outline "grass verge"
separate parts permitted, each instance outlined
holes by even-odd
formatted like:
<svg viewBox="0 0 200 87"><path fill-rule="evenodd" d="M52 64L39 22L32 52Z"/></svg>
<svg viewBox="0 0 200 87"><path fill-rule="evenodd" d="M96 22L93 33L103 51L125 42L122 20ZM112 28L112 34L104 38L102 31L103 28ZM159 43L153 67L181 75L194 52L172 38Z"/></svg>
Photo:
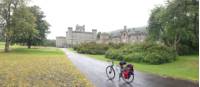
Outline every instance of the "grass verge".
<svg viewBox="0 0 200 87"><path fill-rule="evenodd" d="M0 48L0 85L4 87L92 87L92 84L87 80L83 74L79 72L71 62L70 60L66 58L65 54L60 50L56 48L39 48L29 49L23 47L19 48L16 48L12 49L12 51L8 53L4 53Z"/></svg>

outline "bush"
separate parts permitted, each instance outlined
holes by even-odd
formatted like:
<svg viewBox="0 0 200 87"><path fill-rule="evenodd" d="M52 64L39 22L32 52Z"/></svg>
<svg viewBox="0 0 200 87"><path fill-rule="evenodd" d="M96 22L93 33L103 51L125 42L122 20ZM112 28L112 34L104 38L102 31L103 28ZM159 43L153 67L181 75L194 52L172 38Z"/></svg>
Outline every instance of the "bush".
<svg viewBox="0 0 200 87"><path fill-rule="evenodd" d="M188 46L183 44L179 44L177 47L177 51L179 55L187 55L195 53L194 50L195 52L195 50Z"/></svg>
<svg viewBox="0 0 200 87"><path fill-rule="evenodd" d="M110 48L118 49L122 47L122 46L126 46L125 45L124 43L117 43L119 44L114 43L110 43L108 44Z"/></svg>
<svg viewBox="0 0 200 87"><path fill-rule="evenodd" d="M139 62L143 62L151 64L161 64L170 62L174 61L176 57L176 53L173 49L168 47L164 45L153 43L141 43L143 44L138 44L122 46L121 48L117 49L111 49L107 51L105 55L107 57L105 58L110 58L110 59L112 58L117 60L121 60L122 58L127 61Z"/></svg>
<svg viewBox="0 0 200 87"><path fill-rule="evenodd" d="M91 43L85 43L75 46L74 49L75 50L79 53L90 54L106 54L104 53L108 50L109 46L106 44L98 44L94 42L89 42Z"/></svg>
<svg viewBox="0 0 200 87"><path fill-rule="evenodd" d="M89 43L83 43L73 47L74 51L75 49L78 53L91 54L105 54L106 52L109 48L118 49L122 47L123 46L125 45L122 43L117 44L111 43L107 44L103 44L92 42Z"/></svg>
<svg viewBox="0 0 200 87"><path fill-rule="evenodd" d="M124 60L127 61L141 62L143 61L144 57L145 56L141 53L132 53L130 54L129 54L125 56L124 55Z"/></svg>
<svg viewBox="0 0 200 87"><path fill-rule="evenodd" d="M156 44L154 45L149 46L151 47L146 48L146 54L144 59L144 63L145 62L152 64L160 64L174 61L175 60L176 54L175 50L172 50L174 49L168 47L164 45L160 45Z"/></svg>
<svg viewBox="0 0 200 87"><path fill-rule="evenodd" d="M110 59L121 60L123 58L122 55L121 51L119 50L109 49L111 50L109 50L105 53L105 57Z"/></svg>
<svg viewBox="0 0 200 87"><path fill-rule="evenodd" d="M46 39L48 40L44 40L43 45L44 46L56 47L56 41L54 40L50 40Z"/></svg>

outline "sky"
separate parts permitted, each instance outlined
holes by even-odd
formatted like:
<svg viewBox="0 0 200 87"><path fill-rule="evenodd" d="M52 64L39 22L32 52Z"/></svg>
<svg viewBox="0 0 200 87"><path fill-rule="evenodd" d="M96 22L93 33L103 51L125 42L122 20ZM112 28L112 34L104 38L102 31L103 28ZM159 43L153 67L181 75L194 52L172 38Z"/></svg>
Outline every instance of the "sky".
<svg viewBox="0 0 200 87"><path fill-rule="evenodd" d="M164 4L166 0L32 0L30 3L34 5L38 5L47 17L45 18L50 24L51 25L50 30L51 33L47 35L48 40L49 39L54 39L58 36L65 36L68 27L73 27L73 31L75 28L76 24L83 25L85 25L86 31L92 31L92 29L97 29L98 32L108 32L120 29L122 29L125 24L128 28L136 27L140 27L147 26L148 24L148 20L152 9L156 6Z"/></svg>

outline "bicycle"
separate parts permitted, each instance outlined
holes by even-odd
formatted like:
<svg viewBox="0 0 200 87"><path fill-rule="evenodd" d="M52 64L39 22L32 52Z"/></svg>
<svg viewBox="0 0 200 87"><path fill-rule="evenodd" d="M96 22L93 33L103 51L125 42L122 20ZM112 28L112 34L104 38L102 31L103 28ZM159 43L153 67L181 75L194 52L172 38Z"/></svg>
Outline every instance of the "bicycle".
<svg viewBox="0 0 200 87"><path fill-rule="evenodd" d="M134 75L134 68L133 71L128 71L128 68L126 67L123 69L122 70L120 66L120 72L118 72L119 76L119 81L121 77L126 83L130 83L133 82L135 76ZM110 61L112 62L112 64L106 67L106 74L109 80L113 80L115 78L116 72L115 74L114 64L114 60ZM119 70L119 67L115 67L118 68ZM127 74L129 75L126 75Z"/></svg>

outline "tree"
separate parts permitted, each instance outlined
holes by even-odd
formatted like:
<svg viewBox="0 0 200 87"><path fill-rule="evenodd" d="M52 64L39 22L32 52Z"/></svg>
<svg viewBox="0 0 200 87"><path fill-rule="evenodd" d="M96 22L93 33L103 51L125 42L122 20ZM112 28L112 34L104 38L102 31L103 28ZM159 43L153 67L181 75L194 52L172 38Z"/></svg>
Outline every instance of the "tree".
<svg viewBox="0 0 200 87"><path fill-rule="evenodd" d="M186 50L191 49L197 51L199 40L198 42L199 37L198 32L199 25L198 24L199 19L198 18L198 9L199 5L197 0L170 0L166 6L164 6L158 7L153 10L149 20L149 28L148 26L149 32L149 38L151 38L153 40L162 42L166 45L172 47L178 52L180 53L184 47L189 48Z"/></svg>
<svg viewBox="0 0 200 87"><path fill-rule="evenodd" d="M21 6L18 8L16 10L13 14L12 19L12 24L11 24L15 29L12 30L15 32L14 35L16 37L13 37L14 41L23 42L25 42L27 44L28 48L31 48L31 45L32 39L38 35L38 30L34 29L36 28L35 20L36 22L36 20L33 14L27 6L23 5L24 6Z"/></svg>
<svg viewBox="0 0 200 87"><path fill-rule="evenodd" d="M19 34L17 38L16 36L14 41L12 42L14 43L19 43L23 45L27 45L29 49L30 48L31 48L32 45L44 45L46 40L46 34L50 32L48 30L50 25L49 24L45 19L44 21L45 16L43 12L42 12L38 6L30 6L32 7L27 7L27 11L28 9L30 14L31 13L33 17L34 15L35 20L34 23L31 24L35 24L35 30L33 29L35 31L31 31L34 33L30 33L29 37L27 38L28 37L19 36Z"/></svg>
<svg viewBox="0 0 200 87"><path fill-rule="evenodd" d="M48 32L50 24L44 19L45 17L44 13L42 12L38 6L33 6L31 7L30 8L31 12L33 13L36 19L36 23L35 21L36 25L36 30L38 30L38 35L37 36L32 38L32 45L43 45L45 40L46 40L46 34L50 33L49 32L49 30Z"/></svg>
<svg viewBox="0 0 200 87"><path fill-rule="evenodd" d="M98 32L97 34L97 38L99 41L101 33L102 32Z"/></svg>
<svg viewBox="0 0 200 87"><path fill-rule="evenodd" d="M153 9L149 19L149 24L148 28L149 34L149 39L154 40L152 41L156 41L160 39L161 37L161 35L164 29L163 24L162 26L163 22L162 24L163 20L161 18L165 17L164 16L165 7L161 6L158 7L154 8L156 9Z"/></svg>
<svg viewBox="0 0 200 87"><path fill-rule="evenodd" d="M0 0L0 14L1 20L0 18L1 22L2 20L6 22L3 23L5 23L2 31L3 35L3 36L5 39L5 47L4 51L7 52L9 51L9 46L12 40L12 38L15 32L12 30L15 29L11 24L12 22L11 23L12 19L12 16L16 9L22 5L25 5L25 0Z"/></svg>

